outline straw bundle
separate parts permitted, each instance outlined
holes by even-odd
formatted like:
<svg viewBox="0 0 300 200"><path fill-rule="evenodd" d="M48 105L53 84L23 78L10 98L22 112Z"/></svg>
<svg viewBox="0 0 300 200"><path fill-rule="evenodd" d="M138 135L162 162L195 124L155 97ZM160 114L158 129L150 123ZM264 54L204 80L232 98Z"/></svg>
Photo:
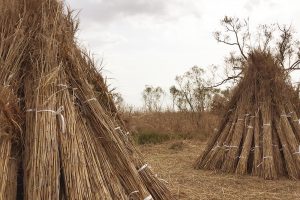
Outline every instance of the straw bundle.
<svg viewBox="0 0 300 200"><path fill-rule="evenodd" d="M18 109L16 96L14 96L8 88L0 88L0 96L2 97L0 101L0 172L0 199L16 199L17 189L17 176L20 153L15 147L18 145L21 132L20 125L20 118L17 116L21 113Z"/></svg>
<svg viewBox="0 0 300 200"><path fill-rule="evenodd" d="M23 2L0 0L0 11L3 16L8 16L0 19L0 53L1 57L0 78L0 96L2 96L1 85L7 97L0 100L0 199L14 199L18 198L31 199L125 199L139 200L164 199L174 199L169 191L152 173L150 169L146 167L139 153L134 147L129 136L125 132L124 125L111 98L104 80L92 61L78 46L74 38L78 24L72 18L72 13L63 14L63 3L53 0L42 1L34 0L28 0Z"/></svg>
<svg viewBox="0 0 300 200"><path fill-rule="evenodd" d="M139 175L154 199L173 199L171 194L166 187L162 182L158 180L157 176L149 169L148 164L146 164L142 157L143 157L141 153L137 150L133 144L133 141L129 135L130 134L127 129L122 119L118 113L116 108L106 86L105 81L94 68L90 68L89 72L87 72L89 77L93 77L95 79L89 79L95 95L98 101L105 110L105 111L113 120L114 126L118 133L122 136L121 141L128 151L129 155L133 161L134 164L137 170L139 170ZM93 62L89 59L90 66L94 66Z"/></svg>
<svg viewBox="0 0 300 200"><path fill-rule="evenodd" d="M225 113L218 130L209 140L205 150L195 163L195 168L200 169L204 169L219 170L224 172L240 174L250 174L268 179L275 179L282 176L286 176L293 179L300 179L300 158L299 121L292 102L289 98L293 92L292 88L288 84L282 68L281 69L270 53L258 51L253 51L249 56L248 62L244 72L244 77L235 90L232 98L228 105L228 112Z"/></svg>
<svg viewBox="0 0 300 200"><path fill-rule="evenodd" d="M128 158L133 161L136 170L144 169L138 172L144 184L150 192L153 198L158 199L173 199L171 194L163 183L157 179L157 178L148 167L144 168L145 164L140 153L134 146L128 132L125 127L124 123L119 115L106 86L105 81L97 71L93 62L86 54L81 52L78 48L75 48L74 40L66 40L74 37L70 36L71 37L67 37L65 41L69 41L68 46L64 49L67 49L65 58L66 56L69 62L68 66L71 66L70 70L70 77L76 77L80 75L87 78L82 78L83 82L80 83L80 80L74 80L72 87L76 87L75 96L79 97L78 91L82 91L81 84L85 84L89 91L87 91L91 97L88 99L79 100L83 106L94 105L96 104L96 107L102 110L95 113L105 113L109 120L110 126L115 128L111 131L120 136L117 141L122 147L128 151ZM114 155L108 157L115 162ZM98 121L94 124L98 127ZM72 20L69 20L69 24L71 24ZM78 71L72 70L71 69L78 69ZM72 34L72 31L68 32ZM90 116L90 113L86 114ZM112 152L108 152L109 155Z"/></svg>
<svg viewBox="0 0 300 200"><path fill-rule="evenodd" d="M16 199L17 189L17 181L18 167L20 164L21 150L22 152L21 141L21 118L17 96L15 95L18 91L18 85L20 85L21 64L24 57L24 50L27 44L23 29L23 23L17 16L19 13L21 6L14 1L7 1L0 1L0 13L2 17L0 19L0 93L0 169L0 199L7 200Z"/></svg>

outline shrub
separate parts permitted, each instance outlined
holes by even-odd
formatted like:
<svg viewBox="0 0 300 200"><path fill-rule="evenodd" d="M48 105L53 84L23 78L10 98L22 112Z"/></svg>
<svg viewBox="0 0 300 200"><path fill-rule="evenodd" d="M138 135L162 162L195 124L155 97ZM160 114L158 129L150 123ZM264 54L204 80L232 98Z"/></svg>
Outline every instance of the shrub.
<svg viewBox="0 0 300 200"><path fill-rule="evenodd" d="M170 135L163 133L156 132L150 131L144 131L136 134L134 134L134 138L137 144L143 145L144 144L157 144L162 143L171 139Z"/></svg>

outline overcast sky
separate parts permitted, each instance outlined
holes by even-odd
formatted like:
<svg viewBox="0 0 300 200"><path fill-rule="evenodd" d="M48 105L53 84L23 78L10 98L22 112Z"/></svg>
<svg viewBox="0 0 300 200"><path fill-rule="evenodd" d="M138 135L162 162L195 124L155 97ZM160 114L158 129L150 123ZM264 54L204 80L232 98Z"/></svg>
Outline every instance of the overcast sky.
<svg viewBox="0 0 300 200"><path fill-rule="evenodd" d="M243 18L249 17L251 26L255 28L258 24L279 23L291 24L300 32L300 14L299 10L300 2L296 0L66 0L71 8L79 11L80 29L78 36L80 43L86 47L99 62L103 57L104 63L104 73L109 78L113 79L108 81L121 92L126 102L133 105L142 106L142 100L141 93L145 85L161 86L167 91L175 82L175 77L182 74L194 65L208 68L211 64L222 66L224 57L230 52L230 48L216 42L212 33L220 28L220 21L225 15Z"/></svg>

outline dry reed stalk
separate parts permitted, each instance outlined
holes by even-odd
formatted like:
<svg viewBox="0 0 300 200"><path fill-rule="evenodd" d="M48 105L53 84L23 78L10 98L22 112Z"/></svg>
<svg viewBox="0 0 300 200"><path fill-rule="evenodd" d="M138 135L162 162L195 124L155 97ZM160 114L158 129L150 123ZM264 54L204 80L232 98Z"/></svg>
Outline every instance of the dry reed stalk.
<svg viewBox="0 0 300 200"><path fill-rule="evenodd" d="M200 167L206 169L213 169L217 169L221 168L221 165L223 162L224 157L227 150L228 149L224 146L227 145L228 147L228 141L227 140L232 133L235 127L235 125L234 121L236 121L237 117L236 112L230 112L231 116L228 116L229 121L224 128L225 129L219 129L218 131L222 130L222 132L216 143L212 146L207 146L207 148L209 152L208 154L203 154L199 157L194 165L194 168L199 169Z"/></svg>
<svg viewBox="0 0 300 200"><path fill-rule="evenodd" d="M217 133L213 133L211 137L209 139L207 143L207 148L203 151L201 155L196 161L194 165L195 168L197 168L199 163L205 163L207 162L202 159L205 158L209 157L211 156L207 154L210 154L212 152L211 150L217 142L218 145L219 143L218 138L221 137L223 136L221 135L227 135L227 131L229 131L230 127L227 123L226 126L223 131L219 129L218 128Z"/></svg>
<svg viewBox="0 0 300 200"><path fill-rule="evenodd" d="M94 94L90 86L87 82L80 80L74 77L84 76L84 72L78 64L78 60L77 57L71 54L70 56L69 63L70 67L74 69L68 73L73 87L79 88L76 91L76 95L83 106L86 114L89 118L88 124L91 128L91 132L95 133L95 137L100 138L99 145L102 145L115 172L118 176L119 180L126 191L127 195L131 194L134 191L139 191L136 195L140 198L145 198L149 196L146 188L142 183L137 171L134 166L131 162L126 148L121 140L118 132L116 131L113 123L105 113L105 112L97 100L95 100ZM69 53L73 53L70 50Z"/></svg>
<svg viewBox="0 0 300 200"><path fill-rule="evenodd" d="M60 122L59 140L60 152L60 160L62 168L61 171L64 185L60 185L65 189L65 199L96 199L93 195L92 188L88 171L87 166L88 166L84 147L82 143L87 141L83 141L82 137L82 132L77 130L77 124L76 114L75 103L72 99L69 93L68 82L66 78L62 66L59 75L58 81L57 104L57 108L55 109L63 108L63 112L61 116L65 120ZM100 193L105 194L104 191ZM99 188L99 192L101 191Z"/></svg>
<svg viewBox="0 0 300 200"><path fill-rule="evenodd" d="M0 131L0 173L0 199L3 200L12 200L16 199L17 189L17 179L18 163L17 158L13 157L12 152L12 137L11 139L9 135L8 137L6 132Z"/></svg>
<svg viewBox="0 0 300 200"><path fill-rule="evenodd" d="M299 149L300 145L299 142L296 137L292 128L285 112L283 106L279 106L279 109L277 110L281 111L281 115L280 122L281 126L284 131L288 145L288 146L284 148L289 148L293 155L295 163L296 163L298 170L300 170L300 157L298 153L296 153L300 151Z"/></svg>
<svg viewBox="0 0 300 200"><path fill-rule="evenodd" d="M68 55L64 57L68 57L70 52L72 52L73 56L69 61L73 58L76 58L75 62L71 62L75 66L81 70L85 77L87 77L86 81L88 86L92 89L94 93L94 97L100 104L106 115L111 119L111 123L114 124L113 127L119 127L126 130L125 125L117 111L106 85L105 81L96 69L94 62L90 59L88 54L84 53L81 49L77 48L77 47L73 40L77 25L75 25L71 15L67 15L67 23L70 29L67 33L71 35L65 39L62 43L66 46L62 49L67 49L66 55ZM151 171L147 169L148 170L143 171L146 173L138 173L142 179L144 184L153 196L157 199L173 199L171 194L164 184L155 177ZM141 168L145 163L142 158L141 154L134 147L130 138L126 133L128 132L126 131L120 136L119 140L128 152L130 159L134 164L137 170Z"/></svg>
<svg viewBox="0 0 300 200"><path fill-rule="evenodd" d="M85 105L87 113L90 117L90 125L97 136L101 138L100 141L111 163L114 168L115 172L119 177L121 183L125 189L128 195L134 191L139 191L138 195L140 199L141 198L146 198L149 194L139 178L138 172L135 167L131 161L125 146L123 144L118 133L113 126L113 124L109 119L103 110L100 104L96 101L87 101L90 99L94 98L92 93L87 86L81 88L79 91L90 92L90 95L78 95L79 97L82 96L80 99L82 103L87 102Z"/></svg>
<svg viewBox="0 0 300 200"><path fill-rule="evenodd" d="M0 177L0 192L4 199L14 199L13 195L16 195L17 175L21 162L23 165L24 175L19 179L24 182L24 195L18 190L18 198L31 199L126 199L138 200L152 197L156 199L174 199L165 185L154 176L150 169L146 168L142 170L144 164L139 152L135 149L127 135L118 133L115 129L116 125L124 125L110 96L103 78L96 72L94 64L85 57L74 41L74 37L76 30L76 23L72 21L71 14L64 15L62 3L54 0L44 1L33 0L21 2L4 0L0 2L0 12L4 17L0 19L0 47L1 63L4 67L0 67L0 83L13 87L21 100L20 105L25 104L26 119L24 140L24 161L19 157L14 160L9 159L21 145L17 146L10 138L0 139L0 169L2 173ZM73 87L78 87L78 91L75 92L60 86L66 85L70 82ZM70 62L69 49L74 59L74 63ZM87 101L94 97L98 100L94 102ZM11 24L5 24L7 20ZM66 69L67 74L63 74Z"/></svg>
<svg viewBox="0 0 300 200"><path fill-rule="evenodd" d="M60 29L58 22L60 21L57 5L51 1L43 2L26 2L33 3L31 12L32 18L31 24L36 33L32 36L30 46L32 52L30 55L30 66L27 70L31 71L25 78L25 95L26 117L25 148L24 175L24 199L60 199L60 163L58 143L58 131L59 129L57 115L59 114L56 105L57 99L55 94L58 92L57 84L58 85L57 79L59 70L59 63L57 59L58 51L58 44L56 38L56 34Z"/></svg>
<svg viewBox="0 0 300 200"><path fill-rule="evenodd" d="M297 136L297 141L300 141L300 128L299 119L294 109L292 104L290 103L292 102L288 102L286 105L287 108L286 109L289 114L291 122L291 124L295 133L296 138Z"/></svg>
<svg viewBox="0 0 300 200"><path fill-rule="evenodd" d="M99 140L103 139L95 136L90 128L86 119L82 117L82 115L77 114L78 132L76 133L82 133L82 142L84 146L83 150L85 151L85 157L87 164L90 182L91 182L92 191L95 199L126 199L126 195L124 190L109 160L108 156L99 141ZM81 113L78 109L76 113ZM131 196L135 197L136 193Z"/></svg>
<svg viewBox="0 0 300 200"><path fill-rule="evenodd" d="M162 180L158 179L157 175L156 175L148 168L144 169L146 170L141 170L139 173L140 177L150 193L153 199L158 200L168 199L169 200L173 200L177 199L176 197L172 195L172 194L163 182L161 182L165 180ZM143 165L141 165L141 164L145 162L140 161L140 165L137 165L135 166L140 166L139 169L142 169Z"/></svg>
<svg viewBox="0 0 300 200"><path fill-rule="evenodd" d="M274 160L273 146L272 141L273 141L272 136L272 127L273 123L272 118L272 112L270 106L271 101L266 100L266 101L262 103L261 109L263 122L263 157L261 161L261 165L263 170L263 175L265 179L272 179L277 178L278 174L276 172Z"/></svg>
<svg viewBox="0 0 300 200"><path fill-rule="evenodd" d="M286 170L289 177L293 179L298 179L299 175L298 167L294 161L293 155L289 148L288 149L288 144L287 139L282 130L282 128L280 122L282 120L278 119L275 119L275 124L279 139L281 142L281 146L283 153L283 158L285 165Z"/></svg>
<svg viewBox="0 0 300 200"><path fill-rule="evenodd" d="M226 124L224 128L219 128L216 133L212 133L212 136L209 140L207 144L207 148L203 151L194 164L194 168L200 168L199 164L202 163L202 165L201 167L204 167L208 161L209 158L213 158L214 156L210 154L214 154L218 151L217 147L213 152L212 149L213 149L215 144L223 144L225 138L230 130L231 127L230 124Z"/></svg>
<svg viewBox="0 0 300 200"><path fill-rule="evenodd" d="M16 155L14 155L13 150L14 143L15 137L13 133L11 133L12 129L12 124L8 122L7 116L5 116L4 105L1 105L0 112L0 125L1 123L0 132L0 187L0 199L3 200L7 199L10 200L16 199L17 181L17 170L18 163ZM1 95L4 95L1 93L0 91Z"/></svg>
<svg viewBox="0 0 300 200"><path fill-rule="evenodd" d="M214 148L211 152L211 155L207 156L208 160L205 162L203 162L204 166L202 167L205 169L220 169L224 160L225 156L228 151L228 149L223 145L229 146L228 143L228 136L230 136L232 135L235 128L235 123L232 123L231 126L229 125L225 128L222 136L219 140ZM219 146L222 145L224 146Z"/></svg>
<svg viewBox="0 0 300 200"><path fill-rule="evenodd" d="M141 175L141 177L151 194L160 198L163 199L165 198L172 199L172 196L166 187L159 181L157 179L150 170L145 170L146 173L138 173L138 176ZM129 146L133 146L129 142L124 140L128 140L128 136L124 137L124 135L120 135L116 130L112 130L116 132L117 133L114 135L119 135L117 139L117 141L122 149L122 151L126 150L127 152L126 153L128 157L127 159L134 161L135 168L134 171L138 170L138 169L144 165L144 162L140 159L134 159L134 157L140 157L139 153L133 148ZM87 88L91 91L90 100L86 97L84 97L85 99L80 102L85 102L87 99L86 105L90 104L97 103L102 101L96 100L94 100L96 95L93 91L94 87L89 84L85 87L83 88ZM78 59L81 57L76 53L78 53L77 48L76 51L72 50L75 56L72 56L70 60L68 61L72 61L71 63L75 66L85 66L84 59ZM108 122L110 123L112 127L121 126L122 128L122 124L116 124L113 119L113 121ZM106 113L105 116L107 119L107 116L111 116L105 109L101 108L101 113ZM133 191L131 186L131 188L126 192L130 194ZM73 87L78 87L79 83L75 83ZM134 187L136 191L138 187L134 186ZM73 75L74 78L77 75ZM110 156L109 159L113 159ZM96 130L99 131L99 128ZM81 73L79 74L83 74L85 73ZM88 95L84 95L82 96L86 96ZM124 187L128 187L127 185ZM145 188L143 190L147 191L145 189ZM107 140L110 141L111 139ZM99 124L98 121L97 124ZM115 164L112 165L115 166ZM82 88L84 87L79 87ZM101 107L101 102L100 104ZM142 185L144 184L139 184Z"/></svg>
<svg viewBox="0 0 300 200"><path fill-rule="evenodd" d="M101 75L96 69L97 69L95 65L92 60L88 59L90 58L86 55L86 60L89 60L88 63L90 63L87 68L88 69L87 76L91 78L87 81L89 81L90 85L92 85L95 95L97 99L103 108L110 117L115 120L117 124L119 124L123 126L125 126L123 121L120 116L116 107L113 101L111 93L108 89L105 81Z"/></svg>
<svg viewBox="0 0 300 200"><path fill-rule="evenodd" d="M20 138L20 130L18 122L12 118L16 118L19 114L16 113L11 113L11 106L16 107L16 99L10 99L11 94L9 94L7 86L0 89L0 94L1 98L0 103L0 199L16 199L17 180L18 162L19 164L18 158L19 156L16 150L17 142ZM19 147L19 151L21 151L21 147ZM16 111L14 107L13 109L14 112ZM14 127L17 126L17 129Z"/></svg>
<svg viewBox="0 0 300 200"><path fill-rule="evenodd" d="M25 88L26 114L25 152L24 175L25 199L59 199L60 184L59 182L60 170L58 144L58 129L56 115L56 104L55 106L56 97L52 95L56 92L57 86L57 72L50 71L52 66L48 64L48 62L43 61L33 64L37 67L41 66L45 67L44 72L33 74L33 77L27 77ZM42 56L44 52L40 52Z"/></svg>
<svg viewBox="0 0 300 200"><path fill-rule="evenodd" d="M7 8L6 5L13 6L16 2L5 1L0 3L0 11L1 15L0 24L0 55L1 59L0 62L1 66L0 71L0 94L1 98L0 103L0 199L16 199L17 181L17 175L19 160L19 151L21 151L21 146L18 151L16 149L20 136L20 123L17 119L19 116L19 111L17 111L17 98L14 93L18 90L18 83L20 71L20 67L23 57L22 52L26 43L23 32L23 22L16 22L16 15L18 12L19 7L17 6L12 9L12 7Z"/></svg>
<svg viewBox="0 0 300 200"><path fill-rule="evenodd" d="M153 175L155 174L149 169L148 165L143 159L143 155L134 147L132 138L130 136L123 125L122 120L118 125L117 121L121 120L120 116L116 115L116 126L120 126L117 129L122 137L124 145L126 146L130 157L136 167L141 178L144 184L147 188L151 195L153 199L161 200L165 199L169 199L171 200L175 199L175 198L161 180L158 179L157 175Z"/></svg>
<svg viewBox="0 0 300 200"><path fill-rule="evenodd" d="M237 174L241 174L242 175L247 174L248 168L248 161L251 150L252 141L253 139L254 129L253 124L254 126L254 116L251 116L250 119L249 125L247 126L246 137L245 137L243 145L241 154L240 154L238 163L236 171Z"/></svg>
<svg viewBox="0 0 300 200"><path fill-rule="evenodd" d="M11 200L16 199L17 187L17 174L20 155L21 148L16 148L19 146L21 137L20 120L20 112L19 110L16 95L12 94L12 90L8 87L0 87L0 97L1 95L0 104L0 173L0 200Z"/></svg>
<svg viewBox="0 0 300 200"><path fill-rule="evenodd" d="M260 174L260 172L259 167L258 167L261 161L262 155L261 148L262 150L262 145L260 141L261 125L260 126L259 114L259 110L255 113L254 136L254 147L251 148L253 148L254 156L252 170L252 174L255 176L259 176Z"/></svg>
<svg viewBox="0 0 300 200"><path fill-rule="evenodd" d="M241 143L243 135L243 132L245 128L245 112L244 108L239 108L237 114L238 118L236 122L235 128L231 139L229 142L230 145L228 146L230 147L226 155L225 160L222 166L222 171L232 173L234 172L237 164L239 150Z"/></svg>
<svg viewBox="0 0 300 200"><path fill-rule="evenodd" d="M280 149L281 148L280 145L277 131L275 130L274 130L272 131L276 134L273 134L273 146L274 158L274 162L276 170L278 175L281 176L285 174L286 172L283 165L283 159ZM273 128L275 129L275 127Z"/></svg>

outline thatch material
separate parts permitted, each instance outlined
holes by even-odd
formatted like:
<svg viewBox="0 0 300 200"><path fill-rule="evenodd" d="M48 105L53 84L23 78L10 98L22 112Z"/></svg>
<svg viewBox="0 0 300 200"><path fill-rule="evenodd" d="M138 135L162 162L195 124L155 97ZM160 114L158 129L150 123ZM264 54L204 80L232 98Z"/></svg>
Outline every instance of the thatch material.
<svg viewBox="0 0 300 200"><path fill-rule="evenodd" d="M198 158L195 164L195 168L200 169L220 170L224 172L240 174L250 174L268 179L275 179L281 176L286 176L293 179L300 179L300 136L299 121L292 102L290 98L293 92L286 79L285 74L273 58L271 54L254 50L249 56L248 62L245 68L243 78L235 90L232 98L228 106L228 111L223 117L218 130L210 139L202 155Z"/></svg>
<svg viewBox="0 0 300 200"><path fill-rule="evenodd" d="M8 99L3 98L0 102L0 167L0 199L16 199L16 193L19 198L30 199L157 199L174 199L166 186L155 177L132 144L130 137L125 130L123 123L112 101L103 78L97 71L93 62L78 46L74 38L77 27L70 12L64 13L62 4L54 0L40 1L36 0L18 1L12 1L0 0L0 10L3 17L0 22L0 52L1 56L0 79L2 87L9 86L9 90L6 91ZM8 110L7 105L12 105ZM22 112L18 111L19 106Z"/></svg>
<svg viewBox="0 0 300 200"><path fill-rule="evenodd" d="M20 112L18 109L17 100L8 87L4 88L0 88L0 97L1 95L0 104L0 172L0 199L16 199L17 189L17 179L18 167L20 159L20 155L21 149L19 151L16 147L20 144L21 130L18 124L20 124L20 120L19 116Z"/></svg>

